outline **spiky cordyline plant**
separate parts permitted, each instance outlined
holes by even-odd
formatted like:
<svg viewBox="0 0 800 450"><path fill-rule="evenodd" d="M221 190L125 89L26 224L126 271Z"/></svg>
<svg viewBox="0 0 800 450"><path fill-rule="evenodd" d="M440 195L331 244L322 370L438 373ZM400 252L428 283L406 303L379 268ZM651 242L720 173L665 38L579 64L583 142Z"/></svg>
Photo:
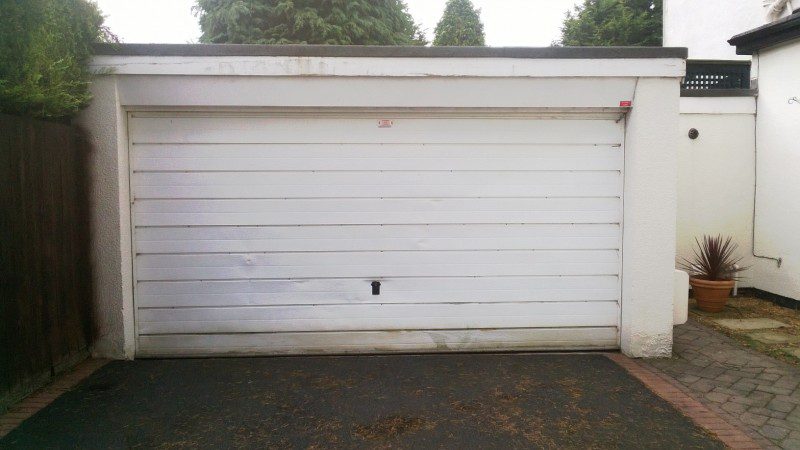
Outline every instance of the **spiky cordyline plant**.
<svg viewBox="0 0 800 450"><path fill-rule="evenodd" d="M748 268L738 266L742 258L735 255L738 245L732 241L732 237L714 236L703 235L702 241L695 238L698 247L694 249L694 258L690 259L685 258L679 264L680 268L688 272L691 277L711 281L720 281L739 280L739 274Z"/></svg>

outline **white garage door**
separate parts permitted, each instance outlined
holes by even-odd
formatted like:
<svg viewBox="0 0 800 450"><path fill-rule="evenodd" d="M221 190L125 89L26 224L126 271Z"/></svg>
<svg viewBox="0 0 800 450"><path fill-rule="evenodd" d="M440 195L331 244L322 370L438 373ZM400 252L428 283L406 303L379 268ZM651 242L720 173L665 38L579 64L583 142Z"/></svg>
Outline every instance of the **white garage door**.
<svg viewBox="0 0 800 450"><path fill-rule="evenodd" d="M618 348L620 289L624 122L603 118L454 117L426 114L386 116L382 113L298 115L152 114L136 113L129 120L133 208L137 356L481 350ZM380 282L379 295L372 295L374 281Z"/></svg>

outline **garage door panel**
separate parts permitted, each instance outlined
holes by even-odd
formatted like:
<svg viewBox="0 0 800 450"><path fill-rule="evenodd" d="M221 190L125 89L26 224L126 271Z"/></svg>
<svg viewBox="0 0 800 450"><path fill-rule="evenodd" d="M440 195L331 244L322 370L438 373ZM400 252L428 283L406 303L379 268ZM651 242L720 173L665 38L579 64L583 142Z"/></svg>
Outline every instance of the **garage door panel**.
<svg viewBox="0 0 800 450"><path fill-rule="evenodd" d="M185 173L134 173L134 197L138 199L165 199L326 198L352 198L369 197L374 198L445 197L572 197L605 196L614 197L618 195L622 176L618 171L580 172L401 172L301 172L237 173L233 172Z"/></svg>
<svg viewBox="0 0 800 450"><path fill-rule="evenodd" d="M594 290L619 289L619 281L617 275L607 276L576 277L562 276L540 277L503 277L489 278L457 277L437 279L433 278L382 278L382 292L407 292L423 290L427 292L448 292L456 290L478 291L483 290L515 290L535 292L539 290ZM337 279L320 279L304 280L283 279L277 280L201 281L175 281L155 282L149 281L140 283L138 293L143 295L162 294L184 294L269 293L296 293L301 294L317 292L337 292L362 291L365 280ZM381 298L372 299L380 303Z"/></svg>
<svg viewBox="0 0 800 450"><path fill-rule="evenodd" d="M377 170L388 171L441 171L458 170L469 171L492 170L506 171L519 170L539 171L560 170L590 171L603 170L619 170L621 165L619 161L601 157L593 157L572 162L559 158L535 158L525 159L503 158L488 158L482 161L456 160L442 158L426 160L420 159L394 160L388 159L316 161L310 160L303 163L295 160L241 159L243 160L188 158L184 160L146 159L142 158L135 161L134 170L139 171L238 171L302 171L306 170L329 171Z"/></svg>
<svg viewBox="0 0 800 450"><path fill-rule="evenodd" d="M139 355L210 355L224 353L280 353L470 349L611 348L618 346L623 170L623 122L605 119L473 118L402 116L389 128L379 128L376 117L341 116L188 114L136 114L129 122L137 339ZM372 295L373 280L381 280L381 295Z"/></svg>
<svg viewBox="0 0 800 450"><path fill-rule="evenodd" d="M447 171L451 170L472 171L487 171L491 170L510 171L531 170L542 171L555 170L574 171L597 170L620 170L624 161L620 146L603 145L503 144L497 143L480 145L470 144L441 145L431 144L356 144L338 145L328 144L291 145L281 144L241 145L198 144L134 145L132 152L132 164L134 172L159 171L251 172L259 171L272 173L306 171L332 172L337 171Z"/></svg>
<svg viewBox="0 0 800 450"><path fill-rule="evenodd" d="M465 276L504 276L585 275L602 275L617 274L619 260L618 251L543 251L522 252L512 251L460 251L456 253L419 251L413 252L376 252L318 253L232 254L143 255L139 259L137 274L139 280L164 280L173 278L181 280L271 278L313 278L316 273L319 278L370 278L400 276L404 277Z"/></svg>
<svg viewBox="0 0 800 450"><path fill-rule="evenodd" d="M344 226L300 227L293 226L257 227L223 226L219 227L149 227L136 229L137 247L141 253L154 254L177 253L220 253L318 251L316 252L377 250L384 251L443 250L565 250L616 249L620 246L619 224L605 225L593 224L566 226L558 225L503 225L456 225Z"/></svg>
<svg viewBox="0 0 800 450"><path fill-rule="evenodd" d="M518 211L454 212L419 212L415 213L387 212L377 218L373 212L329 213L324 214L295 212L278 215L274 213L233 213L229 212L213 213L137 213L134 219L143 226L214 226L301 225L308 225L413 224L421 223L434 224L537 223L541 224L620 223L620 213L617 209L603 211Z"/></svg>
<svg viewBox="0 0 800 450"><path fill-rule="evenodd" d="M370 279L313 279L201 281L146 281L138 283L137 304L140 308L150 307L233 306L268 306L298 304L389 303L539 302L560 301L616 301L620 296L618 276L499 277L402 278L381 278L381 296L371 295Z"/></svg>
<svg viewBox="0 0 800 450"><path fill-rule="evenodd" d="M264 213L278 214L303 212L324 214L345 212L368 213L382 213L401 212L405 213L424 212L498 212L539 210L544 211L604 211L611 210L620 211L621 202L619 198L597 197L599 198L500 198L496 199L476 198L438 198L406 199L352 198L328 199L298 199L290 201L283 199L211 200L143 200L135 204L135 212L164 214L177 213Z"/></svg>
<svg viewBox="0 0 800 450"><path fill-rule="evenodd" d="M327 160L391 160L398 163L409 158L416 161L427 161L459 159L479 163L487 159L501 158L512 158L517 160L554 159L568 158L577 163L582 159L595 157L614 158L622 153L621 142L605 143L574 144L569 142L547 143L507 143L499 142L489 143L399 143L348 143L344 144L324 143L281 143L269 142L254 144L236 142L223 144L207 143L167 143L153 144L133 142L130 151L132 160L144 159L177 160L194 159L236 160L240 159L274 161L291 160L300 165ZM242 170L248 169L243 165Z"/></svg>
<svg viewBox="0 0 800 450"><path fill-rule="evenodd" d="M616 327L584 327L580 328L554 328L479 330L413 330L391 331L339 332L272 333L147 335L139 337L139 356L150 357L180 356L247 355L267 353L272 354L337 354L371 352L385 353L398 352L483 351L510 350L573 350L610 349L618 347L618 331Z"/></svg>
<svg viewBox="0 0 800 450"><path fill-rule="evenodd" d="M619 223L621 216L621 198L536 198L502 199L480 198L465 199L445 198L413 199L370 199L258 200L144 200L136 203L133 209L136 222L142 226L214 225L218 226L233 225L253 226L260 225L328 225L385 224L532 223Z"/></svg>
<svg viewBox="0 0 800 450"><path fill-rule="evenodd" d="M344 291L326 291L314 292L292 291L272 293L175 294L153 295L140 294L138 299L140 307L177 307L200 306L206 307L221 306L233 307L240 306L269 306L293 304L301 304L382 303L414 303L419 304L444 302L461 303L475 302L488 303L517 302L554 302L573 301L577 302L598 301L616 301L619 297L619 288L557 289L528 289L524 290L504 289L498 290L482 289L481 291L467 290L458 285L446 292L429 290L403 291L393 291L382 280L381 295L376 297L369 292L370 280L354 280L352 289Z"/></svg>
<svg viewBox="0 0 800 450"><path fill-rule="evenodd" d="M210 172L227 171L258 172L295 171L369 171L373 170L390 171L480 171L485 170L502 171L526 170L531 171L570 170L579 171L620 170L622 163L621 151L617 150L614 158L610 158L600 153L584 158L573 158L557 156L520 158L504 157L501 148L494 157L466 159L456 157L416 158L412 156L405 158L311 158L303 160L296 158L244 158L232 159L224 157L210 158L138 158L133 161L133 170L138 172L151 171L197 171Z"/></svg>
<svg viewBox="0 0 800 450"><path fill-rule="evenodd" d="M134 194L136 198L151 199L164 199L168 198L191 199L205 198L216 199L271 198L321 198L372 197L395 198L428 197L435 194L440 198L473 197L570 197L597 196L615 196L619 189L613 184L584 184L568 186L559 185L511 186L486 185L436 185L435 190L425 185L370 185L348 186L327 185L305 186L251 186L247 185L202 187L196 186L142 186L136 189Z"/></svg>
<svg viewBox="0 0 800 450"><path fill-rule="evenodd" d="M585 251L544 250L540 251L460 251L456 253L428 251L400 252L298 253L254 254L197 254L175 255L140 255L136 272L139 280L161 280L173 278L183 280L260 278L310 278L316 275L321 278L366 278L400 276L489 276L552 275L556 274L575 275L600 275L615 274L619 264L619 252L615 250L603 250Z"/></svg>
<svg viewBox="0 0 800 450"><path fill-rule="evenodd" d="M510 237L522 239L526 237L551 240L574 238L599 239L620 237L620 226L616 224L556 224L552 225L532 224L478 224L434 225L415 224L411 225L355 225L343 227L337 226L311 226L307 227L287 226L257 226L243 227L239 226L207 227L137 227L136 232L137 243L149 242L224 240L272 240L270 241L317 239L345 240L358 238L376 239L375 244L383 249L380 240L393 238L402 239L457 239Z"/></svg>
<svg viewBox="0 0 800 450"><path fill-rule="evenodd" d="M329 252L377 250L384 251L405 251L438 250L442 251L463 250L516 250L535 249L539 250L558 249L601 249L618 248L620 239L616 236L602 237L572 237L548 238L535 236L517 237L495 237L481 238L477 237L427 238L386 238L378 242L371 238L291 239L287 238L235 240L172 240L140 241L138 248L143 253L154 254L177 253L223 253L270 252L325 251Z"/></svg>
<svg viewBox="0 0 800 450"><path fill-rule="evenodd" d="M543 172L516 171L444 172L411 172L407 171L373 172L344 171L340 172L326 172L305 171L288 173L278 172L256 173L220 172L202 173L136 173L133 180L137 187L149 186L162 187L183 186L206 187L233 186L335 186L380 186L386 184L409 186L423 185L435 187L451 185L460 186L479 185L501 182L505 185L540 186L551 186L581 184L599 185L606 184L617 186L620 180L620 175L617 171L583 172L565 171Z"/></svg>
<svg viewBox="0 0 800 450"><path fill-rule="evenodd" d="M239 143L318 143L331 144L354 143L408 143L445 144L464 143L468 144L489 143L620 144L622 124L607 120L582 120L506 118L499 120L468 120L448 118L403 118L395 120L392 128L378 128L377 119L367 118L326 118L214 116L210 117L138 117L130 125L130 138L133 143L209 143L216 144ZM498 123L502 124L502 132L498 132Z"/></svg>
<svg viewBox="0 0 800 450"><path fill-rule="evenodd" d="M455 304L426 304L422 313L419 305L398 304L285 306L265 307L145 309L139 312L139 330L143 334L200 333L274 332L329 331L365 331L419 329L537 328L544 327L612 326L617 324L619 312L617 302L578 302L563 303L551 302L547 303L497 303L488 305L477 303Z"/></svg>
<svg viewBox="0 0 800 450"><path fill-rule="evenodd" d="M335 266L268 266L208 267L146 268L137 268L137 274L140 280L200 280L205 279L220 280L243 279L310 278L371 278L400 277L442 277L465 276L486 277L511 276L590 275L610 275L618 273L618 263L602 262L584 262L582 263L537 263L525 265L517 264L453 264L449 265L433 264L421 264L404 266L384 265L360 265L342 264Z"/></svg>
<svg viewBox="0 0 800 450"><path fill-rule="evenodd" d="M352 265L376 265L463 264L532 264L604 262L619 263L619 250L559 250L483 251L469 251L465 250L456 252L428 251L349 252L345 253L329 252L274 253L266 254L253 253L231 254L218 254L140 255L138 268L212 267L210 268L245 266L251 267L266 266L327 266L345 263Z"/></svg>

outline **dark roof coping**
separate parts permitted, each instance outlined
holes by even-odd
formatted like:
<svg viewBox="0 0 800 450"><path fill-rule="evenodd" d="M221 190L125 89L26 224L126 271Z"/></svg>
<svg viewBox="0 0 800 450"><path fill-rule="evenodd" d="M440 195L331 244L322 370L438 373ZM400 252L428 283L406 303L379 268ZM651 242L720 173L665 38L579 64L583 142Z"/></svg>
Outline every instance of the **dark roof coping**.
<svg viewBox="0 0 800 450"><path fill-rule="evenodd" d="M752 66L752 61L748 59L746 60L742 59L738 60L730 60L716 59L712 60L702 59L687 59L687 64L717 65L724 66L740 65L743 66Z"/></svg>
<svg viewBox="0 0 800 450"><path fill-rule="evenodd" d="M800 12L796 11L791 15L774 22L740 34L735 36L728 41L731 45L736 46L736 53L742 55L751 55L758 50L780 44L781 43L800 38Z"/></svg>
<svg viewBox="0 0 800 450"><path fill-rule="evenodd" d="M545 59L601 59L686 58L689 51L685 48L643 47L432 47L410 46L342 46L320 45L259 45L237 44L123 44L103 43L94 45L94 53L100 55L131 56L190 56L194 57L209 56L287 56L310 57L367 57L414 58L506 58Z"/></svg>

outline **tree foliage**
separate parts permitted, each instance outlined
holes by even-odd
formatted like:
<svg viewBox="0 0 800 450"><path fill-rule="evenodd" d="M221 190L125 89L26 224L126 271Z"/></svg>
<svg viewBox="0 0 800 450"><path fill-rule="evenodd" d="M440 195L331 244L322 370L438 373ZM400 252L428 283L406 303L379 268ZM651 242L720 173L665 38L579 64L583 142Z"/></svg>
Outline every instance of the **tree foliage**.
<svg viewBox="0 0 800 450"><path fill-rule="evenodd" d="M577 46L662 46L662 0L584 0L583 4L576 6L574 10L567 13L562 29L562 39L555 45Z"/></svg>
<svg viewBox="0 0 800 450"><path fill-rule="evenodd" d="M476 9L470 0L448 0L442 17L436 27L433 45L440 46L485 46L484 26L480 18L480 10Z"/></svg>
<svg viewBox="0 0 800 450"><path fill-rule="evenodd" d="M103 17L95 4L86 0L0 0L0 111L11 114L58 120L69 117L87 105L91 98L88 92L90 76L87 66L91 53L91 44L100 41L117 40L103 24Z"/></svg>
<svg viewBox="0 0 800 450"><path fill-rule="evenodd" d="M202 33L200 41L206 43L291 44L372 45L395 45L426 44L423 35L409 13L404 0L198 0L194 11L199 17Z"/></svg>

